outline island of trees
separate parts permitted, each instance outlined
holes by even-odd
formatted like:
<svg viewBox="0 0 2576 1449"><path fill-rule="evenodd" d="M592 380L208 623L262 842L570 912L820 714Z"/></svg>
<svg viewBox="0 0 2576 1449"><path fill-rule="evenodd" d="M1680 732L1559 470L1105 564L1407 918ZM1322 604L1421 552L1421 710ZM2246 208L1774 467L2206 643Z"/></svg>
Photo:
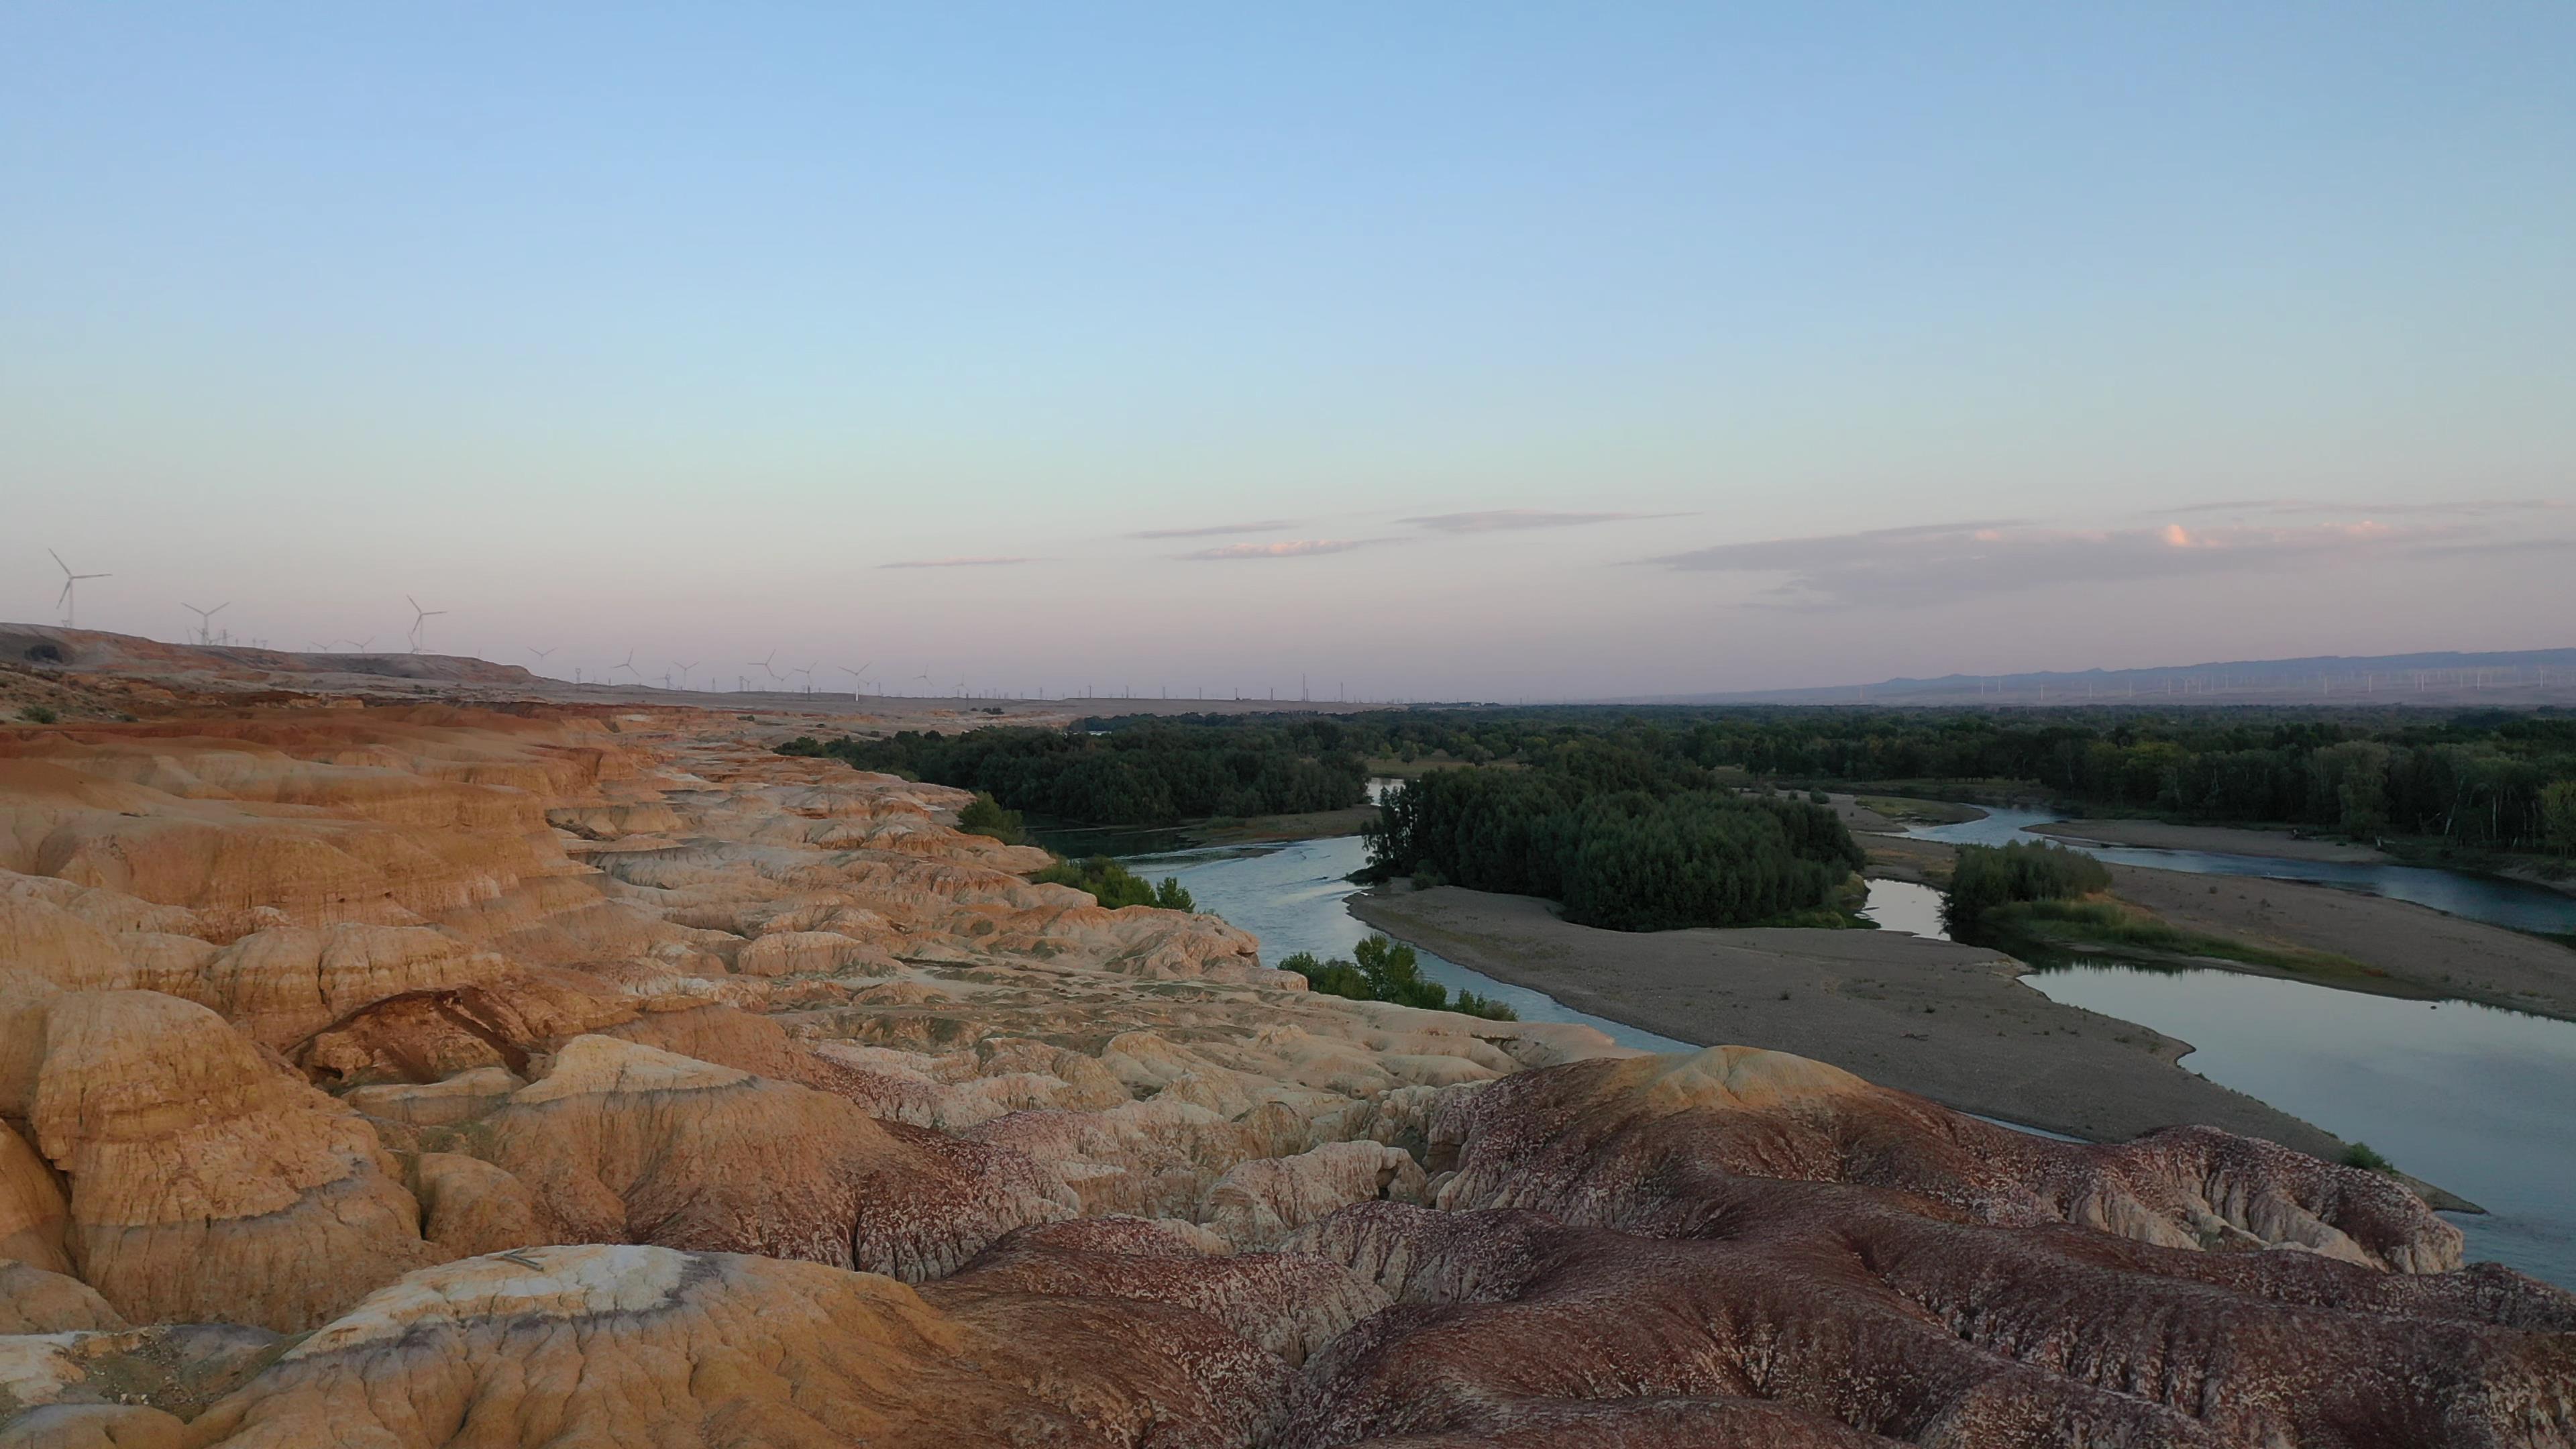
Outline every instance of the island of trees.
<svg viewBox="0 0 2576 1449"><path fill-rule="evenodd" d="M1625 931L1762 924L1845 925L1834 899L1865 860L1862 851L1829 807L1736 789L1685 758L1604 738L1554 748L1530 769L1432 771L1388 794L1367 834L1373 873L1559 900L1566 920Z"/></svg>

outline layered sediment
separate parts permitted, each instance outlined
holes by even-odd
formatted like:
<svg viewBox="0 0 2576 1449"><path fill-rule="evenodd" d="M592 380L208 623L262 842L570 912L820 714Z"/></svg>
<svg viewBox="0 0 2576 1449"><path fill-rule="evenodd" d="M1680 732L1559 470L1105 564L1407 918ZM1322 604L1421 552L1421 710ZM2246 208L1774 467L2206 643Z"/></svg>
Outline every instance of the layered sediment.
<svg viewBox="0 0 2576 1449"><path fill-rule="evenodd" d="M195 704L147 720L0 734L0 1445L366 1446L1056 1444L2558 1445L2576 1436L2576 1297L2461 1256L2459 1234L2388 1179L2187 1122L2115 1146L2066 1145L2006 1131L1812 1061L1743 1047L1644 1057L1580 1026L1500 1022L1312 995L1225 922L1030 883L1044 855L955 830L959 792L777 755L737 718L683 711Z"/></svg>

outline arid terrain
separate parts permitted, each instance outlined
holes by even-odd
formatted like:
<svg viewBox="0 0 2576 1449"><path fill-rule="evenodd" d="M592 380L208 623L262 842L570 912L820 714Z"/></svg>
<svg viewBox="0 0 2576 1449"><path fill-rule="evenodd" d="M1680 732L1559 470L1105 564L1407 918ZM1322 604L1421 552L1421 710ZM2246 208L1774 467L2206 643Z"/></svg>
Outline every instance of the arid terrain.
<svg viewBox="0 0 2576 1449"><path fill-rule="evenodd" d="M160 679L32 659L11 685L61 699L62 723L0 727L0 1441L11 1449L534 1449L538 1446L1148 1445L2248 1446L2576 1444L2576 1296L2461 1256L2461 1235L2395 1179L2302 1155L2294 1123L2173 1070L2158 1042L2099 1043L2080 1012L1968 1020L2010 982L1990 953L1949 947L1941 965L1971 996L1915 995L1859 953L1818 1032L1871 1032L1869 1072L1742 1046L1643 1056L1581 1026L1504 1022L1312 995L1225 922L1029 883L1044 854L955 830L962 793L770 752L798 722L737 711L564 701L490 680L471 703L400 702L369 682L284 678L218 691L183 657ZM2085 1063L2164 1096L2086 1127L2189 1121L2119 1143L2062 1143L1994 1126L1914 1095L1963 1029L2049 1036L2048 1089L2080 1102Z"/></svg>

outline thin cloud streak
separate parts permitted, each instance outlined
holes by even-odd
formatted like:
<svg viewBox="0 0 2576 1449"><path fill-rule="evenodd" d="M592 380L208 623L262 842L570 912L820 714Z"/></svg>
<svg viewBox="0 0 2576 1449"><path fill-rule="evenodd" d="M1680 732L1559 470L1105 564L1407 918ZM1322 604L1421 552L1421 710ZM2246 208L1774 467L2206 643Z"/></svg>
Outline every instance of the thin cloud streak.
<svg viewBox="0 0 2576 1449"><path fill-rule="evenodd" d="M2365 518L2354 521L2281 526L2139 527L2088 530L1989 523L1935 525L1721 545L1638 561L1678 571L1787 576L1765 594L1773 607L1800 609L1919 606L2048 587L2292 570L2369 559L2430 559L2460 553L2576 546L2576 540L2495 539L2459 524L2396 524Z"/></svg>
<svg viewBox="0 0 2576 1449"><path fill-rule="evenodd" d="M2258 499L2215 502L2143 511L2136 516L2180 516L2219 513L2254 513L2259 512L2360 515L2478 517L2509 513L2563 511L2576 506L2556 500L2526 499L2465 500L2424 503L2359 503L2293 499Z"/></svg>
<svg viewBox="0 0 2576 1449"><path fill-rule="evenodd" d="M1427 530L1453 534L1463 534L1579 526L1622 521L1683 516L1678 514L1644 514L1621 512L1578 512L1523 509L1502 509L1407 517L1399 520Z"/></svg>
<svg viewBox="0 0 2576 1449"><path fill-rule="evenodd" d="M955 557L935 559L895 561L879 565L880 569L917 569L995 567L1027 564L1039 561L1035 557L991 557Z"/></svg>
<svg viewBox="0 0 2576 1449"><path fill-rule="evenodd" d="M1190 561L1228 561L1312 556L1338 553L1387 541L1371 539L1310 539L1261 544L1249 543L1220 546L1178 555L1180 559Z"/></svg>
<svg viewBox="0 0 2576 1449"><path fill-rule="evenodd" d="M1146 540L1175 539L1275 531L1295 527L1295 521L1274 519L1261 521L1186 528L1154 529L1129 533L1127 537Z"/></svg>

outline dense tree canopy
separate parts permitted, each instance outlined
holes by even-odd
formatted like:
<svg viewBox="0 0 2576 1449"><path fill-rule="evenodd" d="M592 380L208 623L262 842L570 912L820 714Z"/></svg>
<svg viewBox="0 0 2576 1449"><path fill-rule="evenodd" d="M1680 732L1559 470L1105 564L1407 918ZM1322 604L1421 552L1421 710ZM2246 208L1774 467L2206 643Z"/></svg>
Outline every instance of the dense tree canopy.
<svg viewBox="0 0 2576 1449"><path fill-rule="evenodd" d="M1551 750L1539 767L1520 770L1436 770L1389 794L1369 832L1372 865L1377 871L1560 900L1568 920L1622 930L1739 925L1779 919L1823 907L1864 857L1833 812L1812 803L1722 789L1707 771L1675 757L1598 740Z"/></svg>
<svg viewBox="0 0 2576 1449"><path fill-rule="evenodd" d="M987 793L1009 808L1091 825L1148 825L1214 817L1294 813L1349 808L1365 801L1366 770L1361 757L1346 746L1347 731L1331 720L1309 720L1290 725L1241 725L1225 730L1154 724L1105 731L999 727L947 735L906 731L882 740L791 741L783 752L835 756L860 768L892 772Z"/></svg>
<svg viewBox="0 0 2576 1449"><path fill-rule="evenodd" d="M2576 780L2576 716L2563 711L2434 713L2404 709L1882 709L1835 707L1577 706L1556 708L1383 710L1340 716L1103 718L1066 732L998 727L960 736L902 735L883 741L798 742L790 748L992 792L1005 805L1067 819L1119 825L1344 807L1360 800L1367 758L1429 765L1507 763L1542 768L1606 745L1623 760L1804 784L1882 782L2009 784L2043 789L2083 808L2212 822L2294 824L2369 836L2418 837L2475 850L2576 851L2576 795L2551 787Z"/></svg>

